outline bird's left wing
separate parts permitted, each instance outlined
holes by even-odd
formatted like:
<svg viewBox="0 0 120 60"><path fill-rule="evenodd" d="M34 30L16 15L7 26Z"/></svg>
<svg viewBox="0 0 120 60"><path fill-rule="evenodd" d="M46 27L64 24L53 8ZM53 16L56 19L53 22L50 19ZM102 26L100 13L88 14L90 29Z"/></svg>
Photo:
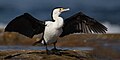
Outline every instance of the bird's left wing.
<svg viewBox="0 0 120 60"><path fill-rule="evenodd" d="M29 14L27 13L22 14L24 15L19 16L14 19L6 26L5 31L6 33L6 31L9 32L17 32L28 37L32 38L35 34L39 34L43 32L45 27L44 22L45 21L42 21L38 20Z"/></svg>
<svg viewBox="0 0 120 60"><path fill-rule="evenodd" d="M94 19L86 15L81 12L80 12L76 14L66 19L65 18L63 29L62 35L61 33L60 37L66 36L64 35L68 35L74 33L106 33L107 29L105 26L98 22Z"/></svg>

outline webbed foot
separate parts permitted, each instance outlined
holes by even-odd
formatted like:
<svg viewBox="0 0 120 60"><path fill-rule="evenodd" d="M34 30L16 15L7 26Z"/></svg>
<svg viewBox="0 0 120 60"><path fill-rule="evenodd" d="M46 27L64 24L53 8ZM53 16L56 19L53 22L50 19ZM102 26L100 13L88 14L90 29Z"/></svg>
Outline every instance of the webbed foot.
<svg viewBox="0 0 120 60"><path fill-rule="evenodd" d="M52 53L56 55L61 55L61 49L58 49L54 48L50 50L52 51Z"/></svg>

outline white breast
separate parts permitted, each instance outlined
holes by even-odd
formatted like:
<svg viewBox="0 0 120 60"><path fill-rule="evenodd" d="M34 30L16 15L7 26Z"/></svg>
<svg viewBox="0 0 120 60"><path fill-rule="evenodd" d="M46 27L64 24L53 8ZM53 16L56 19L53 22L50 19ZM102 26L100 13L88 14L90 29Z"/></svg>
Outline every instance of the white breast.
<svg viewBox="0 0 120 60"><path fill-rule="evenodd" d="M54 22L48 21L45 23L46 25L44 33L44 39L46 43L51 44L49 43L54 43L60 35L62 33L62 29L63 23L61 24Z"/></svg>

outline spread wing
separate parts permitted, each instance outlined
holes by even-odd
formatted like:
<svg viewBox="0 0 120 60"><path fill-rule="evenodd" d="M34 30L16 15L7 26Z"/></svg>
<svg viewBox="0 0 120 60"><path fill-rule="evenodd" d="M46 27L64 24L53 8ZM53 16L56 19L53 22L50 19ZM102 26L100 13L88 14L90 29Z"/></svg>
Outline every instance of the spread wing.
<svg viewBox="0 0 120 60"><path fill-rule="evenodd" d="M69 34L76 33L106 33L107 29L105 26L98 22L94 19L86 15L81 12L80 12L76 14L66 19L65 18L63 29L62 35L61 33L60 37L62 37Z"/></svg>
<svg viewBox="0 0 120 60"><path fill-rule="evenodd" d="M44 21L37 20L37 19L33 17L29 14L27 13L22 14L24 15L19 16L14 19L6 26L5 31L6 33L6 31L9 32L17 32L31 38L36 34L39 34L43 32L45 28Z"/></svg>

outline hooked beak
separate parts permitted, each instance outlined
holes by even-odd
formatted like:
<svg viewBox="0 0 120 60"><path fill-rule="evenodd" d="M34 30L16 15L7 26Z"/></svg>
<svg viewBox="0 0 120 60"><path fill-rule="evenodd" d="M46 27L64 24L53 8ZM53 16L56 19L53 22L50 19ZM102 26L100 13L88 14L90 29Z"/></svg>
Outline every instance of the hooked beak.
<svg viewBox="0 0 120 60"><path fill-rule="evenodd" d="M60 11L63 12L70 10L69 8L64 9L66 8L64 8Z"/></svg>

